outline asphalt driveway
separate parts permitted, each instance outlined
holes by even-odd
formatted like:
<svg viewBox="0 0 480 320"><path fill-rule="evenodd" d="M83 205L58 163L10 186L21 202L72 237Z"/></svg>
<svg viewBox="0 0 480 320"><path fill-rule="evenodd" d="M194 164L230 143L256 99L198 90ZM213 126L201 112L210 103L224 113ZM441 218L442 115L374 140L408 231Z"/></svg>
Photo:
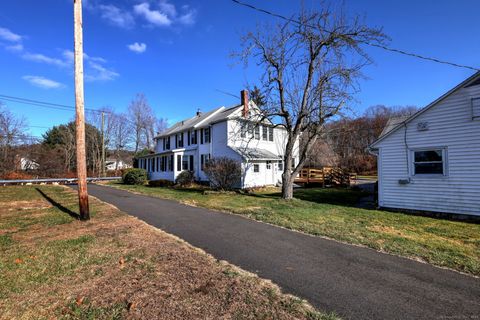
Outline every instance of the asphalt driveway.
<svg viewBox="0 0 480 320"><path fill-rule="evenodd" d="M415 261L381 253L365 248L340 243L291 231L235 215L182 205L174 201L133 194L126 191L98 185L89 185L90 194L117 207L121 210L165 231L175 235L204 250L219 259L225 260L272 281L281 286L284 291L304 298L323 311L334 312L347 319L480 319L480 279Z"/></svg>

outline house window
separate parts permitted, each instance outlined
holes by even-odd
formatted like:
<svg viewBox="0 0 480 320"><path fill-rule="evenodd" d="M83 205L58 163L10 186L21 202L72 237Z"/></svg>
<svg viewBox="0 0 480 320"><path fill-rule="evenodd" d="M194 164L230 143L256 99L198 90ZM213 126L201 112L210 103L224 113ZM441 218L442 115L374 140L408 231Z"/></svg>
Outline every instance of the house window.
<svg viewBox="0 0 480 320"><path fill-rule="evenodd" d="M202 154L201 157L201 170L204 171L205 166L208 162L210 158L210 154Z"/></svg>
<svg viewBox="0 0 480 320"><path fill-rule="evenodd" d="M168 150L170 149L170 137L166 137L165 139L164 137L165 145L165 149Z"/></svg>
<svg viewBox="0 0 480 320"><path fill-rule="evenodd" d="M259 173L260 169L259 171L259 164L254 164L253 169L254 169L254 173Z"/></svg>
<svg viewBox="0 0 480 320"><path fill-rule="evenodd" d="M266 161L266 169L270 170L271 168L271 161Z"/></svg>
<svg viewBox="0 0 480 320"><path fill-rule="evenodd" d="M177 171L181 171L182 169L182 157L181 155L177 155Z"/></svg>
<svg viewBox="0 0 480 320"><path fill-rule="evenodd" d="M274 141L274 129L273 127L269 127L269 141Z"/></svg>
<svg viewBox="0 0 480 320"><path fill-rule="evenodd" d="M436 174L445 174L445 149L438 148L440 149L434 149L413 151L413 175Z"/></svg>
<svg viewBox="0 0 480 320"><path fill-rule="evenodd" d="M472 98L472 118L475 119L480 119L480 97L476 98Z"/></svg>
<svg viewBox="0 0 480 320"><path fill-rule="evenodd" d="M248 128L247 130L248 125L246 121L241 121L240 125L241 127L240 126L241 134L241 138L245 138L247 134L247 132Z"/></svg>
<svg viewBox="0 0 480 320"><path fill-rule="evenodd" d="M195 145L196 143L197 145L197 130L195 130L191 132L191 144Z"/></svg>
<svg viewBox="0 0 480 320"><path fill-rule="evenodd" d="M189 170L189 156L185 155L184 155L182 159L182 170Z"/></svg>
<svg viewBox="0 0 480 320"><path fill-rule="evenodd" d="M267 139L268 141L268 127L264 125L263 127L262 125L262 139L266 141Z"/></svg>
<svg viewBox="0 0 480 320"><path fill-rule="evenodd" d="M278 169L279 171L283 171L284 170L283 167L283 161L281 160L279 161L278 162Z"/></svg>
<svg viewBox="0 0 480 320"><path fill-rule="evenodd" d="M178 148L183 148L184 146L184 134L183 132L179 134L178 137Z"/></svg>
<svg viewBox="0 0 480 320"><path fill-rule="evenodd" d="M204 139L205 143L210 143L210 128L205 128L204 131Z"/></svg>
<svg viewBox="0 0 480 320"><path fill-rule="evenodd" d="M260 126L258 125L256 125L254 129L254 137L256 140L260 140Z"/></svg>
<svg viewBox="0 0 480 320"><path fill-rule="evenodd" d="M252 123L248 123L248 135L249 139L251 137L253 137L254 133L254 124Z"/></svg>

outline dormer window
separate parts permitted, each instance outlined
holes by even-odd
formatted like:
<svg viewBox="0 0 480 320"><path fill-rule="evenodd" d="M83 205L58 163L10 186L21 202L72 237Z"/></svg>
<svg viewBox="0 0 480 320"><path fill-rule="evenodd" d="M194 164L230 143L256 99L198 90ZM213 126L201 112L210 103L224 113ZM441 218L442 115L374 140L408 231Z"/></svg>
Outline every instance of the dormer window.
<svg viewBox="0 0 480 320"><path fill-rule="evenodd" d="M472 101L472 119L476 120L480 120L480 97L475 97L477 98L472 98L471 103Z"/></svg>

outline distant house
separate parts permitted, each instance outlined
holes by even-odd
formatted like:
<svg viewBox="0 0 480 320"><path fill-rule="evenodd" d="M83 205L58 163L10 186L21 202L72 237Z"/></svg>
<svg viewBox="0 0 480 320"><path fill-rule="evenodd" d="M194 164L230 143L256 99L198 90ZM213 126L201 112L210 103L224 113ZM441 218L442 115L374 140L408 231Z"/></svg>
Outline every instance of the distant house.
<svg viewBox="0 0 480 320"><path fill-rule="evenodd" d="M180 172L187 170L194 172L195 178L200 181L209 181L203 169L210 158L217 157L227 157L238 161L241 165L243 174L238 186L242 188L269 185L274 185L280 182L283 171L283 163L284 153L287 137L285 129L261 118L259 109L248 97L248 92L242 91L242 99L241 104L230 107L220 107L204 113L199 112L194 116L179 122L155 138L156 142L155 153L138 158L139 167L146 169L151 180L164 179L174 181ZM296 146L296 159L298 159L298 142Z"/></svg>
<svg viewBox="0 0 480 320"><path fill-rule="evenodd" d="M387 208L392 208L472 215L480 216L480 72L478 72L415 114L405 119L395 119L390 122L378 140L369 147L378 156L379 206Z"/></svg>
<svg viewBox="0 0 480 320"><path fill-rule="evenodd" d="M27 171L38 170L40 166L38 162L27 157L23 157L18 155L15 158L15 168L16 170Z"/></svg>
<svg viewBox="0 0 480 320"><path fill-rule="evenodd" d="M131 165L127 163L120 159L119 160L115 159L107 159L105 162L106 170L109 171L120 170L129 168L133 167Z"/></svg>

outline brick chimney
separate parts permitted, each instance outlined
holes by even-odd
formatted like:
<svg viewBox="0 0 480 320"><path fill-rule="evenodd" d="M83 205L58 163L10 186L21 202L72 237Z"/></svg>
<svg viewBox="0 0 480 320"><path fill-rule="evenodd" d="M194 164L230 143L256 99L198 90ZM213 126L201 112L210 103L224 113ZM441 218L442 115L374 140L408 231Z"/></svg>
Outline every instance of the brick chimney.
<svg viewBox="0 0 480 320"><path fill-rule="evenodd" d="M243 109L242 113L243 117L247 118L248 117L249 109L249 94L248 90L242 90L241 93L241 104L243 105Z"/></svg>

